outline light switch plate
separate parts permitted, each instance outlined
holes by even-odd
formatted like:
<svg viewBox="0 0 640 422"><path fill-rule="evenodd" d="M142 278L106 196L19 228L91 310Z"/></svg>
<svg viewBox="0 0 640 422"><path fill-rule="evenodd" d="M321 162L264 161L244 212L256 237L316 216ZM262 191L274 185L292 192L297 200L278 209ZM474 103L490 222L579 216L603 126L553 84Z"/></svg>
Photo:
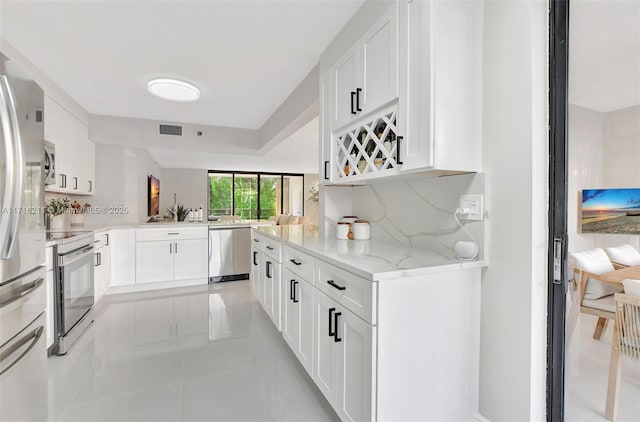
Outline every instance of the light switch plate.
<svg viewBox="0 0 640 422"><path fill-rule="evenodd" d="M482 221L484 212L483 201L483 194L468 194L460 196L460 208L466 208L470 209L470 214L460 214L461 219L468 220L473 220Z"/></svg>

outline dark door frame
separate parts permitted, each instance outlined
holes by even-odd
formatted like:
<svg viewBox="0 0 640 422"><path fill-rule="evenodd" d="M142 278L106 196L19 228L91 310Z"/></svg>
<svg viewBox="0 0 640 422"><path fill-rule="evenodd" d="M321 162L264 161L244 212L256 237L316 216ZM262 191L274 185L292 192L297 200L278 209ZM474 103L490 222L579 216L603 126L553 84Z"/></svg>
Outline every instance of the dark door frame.
<svg viewBox="0 0 640 422"><path fill-rule="evenodd" d="M567 150L568 65L569 0L551 0L549 18L549 182L548 285L547 344L547 421L564 421L564 402L565 332L567 276L566 267L567 243Z"/></svg>

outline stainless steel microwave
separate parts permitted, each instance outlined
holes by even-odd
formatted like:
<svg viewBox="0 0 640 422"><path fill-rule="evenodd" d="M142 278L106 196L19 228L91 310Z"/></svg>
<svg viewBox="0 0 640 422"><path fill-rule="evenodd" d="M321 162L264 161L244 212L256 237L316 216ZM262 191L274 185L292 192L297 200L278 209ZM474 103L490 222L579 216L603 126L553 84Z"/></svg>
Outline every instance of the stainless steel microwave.
<svg viewBox="0 0 640 422"><path fill-rule="evenodd" d="M55 157L55 145L49 142L44 141L44 185L51 185L56 184Z"/></svg>

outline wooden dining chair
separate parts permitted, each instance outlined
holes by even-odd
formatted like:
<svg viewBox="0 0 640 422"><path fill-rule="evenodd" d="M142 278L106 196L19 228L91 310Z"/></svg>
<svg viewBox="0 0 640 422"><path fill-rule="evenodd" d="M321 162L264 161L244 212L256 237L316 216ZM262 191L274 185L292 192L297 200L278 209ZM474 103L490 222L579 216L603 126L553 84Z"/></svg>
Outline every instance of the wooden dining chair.
<svg viewBox="0 0 640 422"><path fill-rule="evenodd" d="M597 340L601 339L609 321L615 319L615 305L613 294L620 291L619 285L602 278L600 275L615 270L606 253L600 247L589 251L571 253L574 262L573 265L574 279L578 289L580 308L581 313L593 315L599 317L594 330L593 338Z"/></svg>
<svg viewBox="0 0 640 422"><path fill-rule="evenodd" d="M574 267L575 277L579 291L580 312L598 317L598 320L594 329L593 338L597 340L601 340L602 336L608 325L608 322L615 319L615 304L613 295L608 295L595 299L585 299L584 297L589 279L596 280L607 284L608 282L599 278L597 274L590 273Z"/></svg>
<svg viewBox="0 0 640 422"><path fill-rule="evenodd" d="M614 298L616 307L614 329L611 352L605 416L608 420L615 421L617 417L622 367L622 356L627 356L640 361L640 296L634 294L622 293L615 293ZM630 290L627 286L627 282L632 282L636 284L636 288L640 290L640 280L624 280L625 290Z"/></svg>

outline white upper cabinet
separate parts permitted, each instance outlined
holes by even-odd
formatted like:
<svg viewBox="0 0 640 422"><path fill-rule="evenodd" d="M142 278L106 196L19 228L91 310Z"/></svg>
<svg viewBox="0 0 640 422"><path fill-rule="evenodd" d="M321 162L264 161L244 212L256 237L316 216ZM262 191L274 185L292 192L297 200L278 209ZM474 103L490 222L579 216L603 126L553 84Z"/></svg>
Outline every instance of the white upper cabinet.
<svg viewBox="0 0 640 422"><path fill-rule="evenodd" d="M320 170L319 177L319 183L322 184L330 183L332 181L331 152L331 135L332 119L331 112L332 108L331 97L330 71L320 76L319 95L319 153L320 161L319 166Z"/></svg>
<svg viewBox="0 0 640 422"><path fill-rule="evenodd" d="M360 75L362 79L359 84L361 91L356 98L361 104L362 113L366 114L372 112L398 97L398 18L397 7L394 5L363 35L360 42L361 68Z"/></svg>
<svg viewBox="0 0 640 422"><path fill-rule="evenodd" d="M357 97L359 80L358 70L359 46L354 45L337 61L333 68L332 75L332 83L335 90L333 97L333 112L333 127L341 127L352 121L358 113L358 101Z"/></svg>
<svg viewBox="0 0 640 422"><path fill-rule="evenodd" d="M332 67L333 107L333 128L338 129L342 128L362 115L369 113L384 104L397 98L398 51L397 8L394 4L355 44L354 43Z"/></svg>
<svg viewBox="0 0 640 422"><path fill-rule="evenodd" d="M325 161L329 161L329 175L322 183L352 183L417 172L427 172L438 175L480 171L482 151L482 2L430 2L399 0L376 19L352 45L344 46L345 53L336 62L326 63L331 75L330 110L325 110L323 94L326 81L320 80L320 114L330 114L331 128L321 127L322 157L319 173L324 176ZM357 26L363 24L361 16L359 21L346 24ZM327 121L322 115L321 122Z"/></svg>
<svg viewBox="0 0 640 422"><path fill-rule="evenodd" d="M405 99L401 104L401 115L406 115L405 133L407 139L400 151L404 161L403 170L436 170L460 172L481 170L482 145L482 30L483 2L413 2L401 4L401 13L407 24L407 52L406 56L407 80L403 95Z"/></svg>
<svg viewBox="0 0 640 422"><path fill-rule="evenodd" d="M84 192L90 195L93 195L95 188L95 142L88 140L85 144L85 148L84 155L86 159L84 162L84 170L81 177L81 186Z"/></svg>
<svg viewBox="0 0 640 422"><path fill-rule="evenodd" d="M84 195L93 195L95 190L93 186L95 171L95 145L88 138L88 127L47 96L45 96L45 139L55 145L55 160L56 184L46 186L46 191Z"/></svg>

